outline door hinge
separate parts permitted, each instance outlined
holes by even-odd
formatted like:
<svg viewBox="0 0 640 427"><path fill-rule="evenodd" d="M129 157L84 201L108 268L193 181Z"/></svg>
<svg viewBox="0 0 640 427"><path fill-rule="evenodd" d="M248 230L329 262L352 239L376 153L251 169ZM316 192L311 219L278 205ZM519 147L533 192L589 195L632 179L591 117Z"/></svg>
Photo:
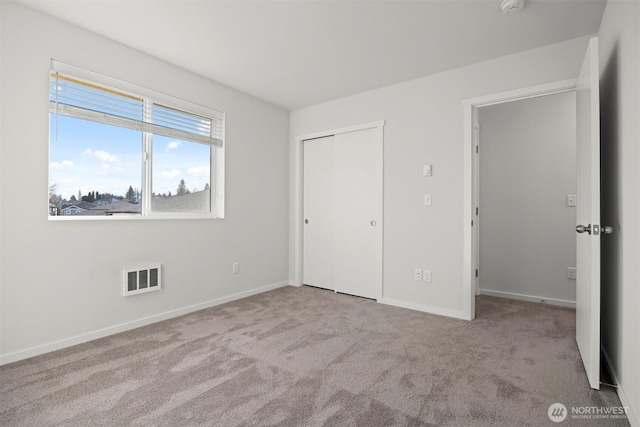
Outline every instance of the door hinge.
<svg viewBox="0 0 640 427"><path fill-rule="evenodd" d="M475 271L475 277L478 278L479 276L479 271L477 268Z"/></svg>
<svg viewBox="0 0 640 427"><path fill-rule="evenodd" d="M476 151L475 149L476 153L479 153L479 147L480 146L476 145Z"/></svg>
<svg viewBox="0 0 640 427"><path fill-rule="evenodd" d="M478 206L477 208L476 206L476 216L478 216L479 210Z"/></svg>
<svg viewBox="0 0 640 427"><path fill-rule="evenodd" d="M473 219L471 222L471 225L473 228L474 224Z"/></svg>

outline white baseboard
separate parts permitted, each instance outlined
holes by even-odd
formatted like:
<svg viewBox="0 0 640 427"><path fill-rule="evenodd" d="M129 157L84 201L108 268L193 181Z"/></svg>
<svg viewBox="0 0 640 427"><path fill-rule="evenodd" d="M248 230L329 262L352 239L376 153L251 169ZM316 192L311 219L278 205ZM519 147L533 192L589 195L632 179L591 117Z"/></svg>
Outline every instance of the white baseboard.
<svg viewBox="0 0 640 427"><path fill-rule="evenodd" d="M131 321L71 337L7 354L0 355L0 366L6 364L36 356L53 351L94 340L161 321L215 306L261 293L289 285L285 281L250 290L204 302Z"/></svg>
<svg viewBox="0 0 640 427"><path fill-rule="evenodd" d="M465 320L469 320L465 317L463 312L436 307L404 301L391 299L387 298L382 298L377 300L377 302L387 305L415 310L432 314L455 318Z"/></svg>
<svg viewBox="0 0 640 427"><path fill-rule="evenodd" d="M630 399L625 391L623 383L619 382L619 377L615 371L608 353L605 348L601 346L603 356L608 367L613 381L617 386L616 391L620 399L622 406L627 408L627 417L629 424L633 427L640 427L640 417L638 411L640 408L635 408L632 404Z"/></svg>
<svg viewBox="0 0 640 427"><path fill-rule="evenodd" d="M490 290L484 289L479 290L480 295L484 295L502 298L524 301L542 303L559 306L575 308L576 306L575 301L571 301L558 299L535 296L499 291Z"/></svg>

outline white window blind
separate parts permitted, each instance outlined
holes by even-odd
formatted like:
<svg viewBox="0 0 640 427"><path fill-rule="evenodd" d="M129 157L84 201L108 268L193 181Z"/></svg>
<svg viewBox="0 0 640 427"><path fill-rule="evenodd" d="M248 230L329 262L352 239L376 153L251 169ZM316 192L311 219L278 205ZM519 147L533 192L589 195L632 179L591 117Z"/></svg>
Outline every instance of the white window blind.
<svg viewBox="0 0 640 427"><path fill-rule="evenodd" d="M86 81L56 72L52 72L50 78L50 109L52 113L70 116L152 133L221 147L223 143L223 119L214 117L210 118L162 105L150 99Z"/></svg>

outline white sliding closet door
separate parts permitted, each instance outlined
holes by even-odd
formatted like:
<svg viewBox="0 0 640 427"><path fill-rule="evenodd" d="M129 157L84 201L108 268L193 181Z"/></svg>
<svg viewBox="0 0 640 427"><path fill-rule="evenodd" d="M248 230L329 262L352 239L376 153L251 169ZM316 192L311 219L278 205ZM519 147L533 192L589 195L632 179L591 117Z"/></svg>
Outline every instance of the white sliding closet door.
<svg viewBox="0 0 640 427"><path fill-rule="evenodd" d="M381 297L382 279L382 128L370 128L362 130L337 134L333 136L304 141L304 194L303 283L354 295L377 299Z"/></svg>
<svg viewBox="0 0 640 427"><path fill-rule="evenodd" d="M304 217L303 242L303 283L305 284L335 290L334 270L335 270L333 257L335 242L331 231L335 222L333 204L333 189L335 185L334 136L330 136L311 140L304 141L303 161L304 175L303 181L304 187L304 200L303 213Z"/></svg>

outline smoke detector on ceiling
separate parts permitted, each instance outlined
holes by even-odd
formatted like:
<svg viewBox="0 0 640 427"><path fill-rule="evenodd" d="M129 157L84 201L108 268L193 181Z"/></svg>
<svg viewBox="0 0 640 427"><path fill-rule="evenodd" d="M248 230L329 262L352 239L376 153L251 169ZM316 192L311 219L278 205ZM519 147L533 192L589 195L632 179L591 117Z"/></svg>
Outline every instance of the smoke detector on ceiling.
<svg viewBox="0 0 640 427"><path fill-rule="evenodd" d="M500 6L503 13L504 14L512 14L517 12L524 8L524 6L525 0L503 0Z"/></svg>

